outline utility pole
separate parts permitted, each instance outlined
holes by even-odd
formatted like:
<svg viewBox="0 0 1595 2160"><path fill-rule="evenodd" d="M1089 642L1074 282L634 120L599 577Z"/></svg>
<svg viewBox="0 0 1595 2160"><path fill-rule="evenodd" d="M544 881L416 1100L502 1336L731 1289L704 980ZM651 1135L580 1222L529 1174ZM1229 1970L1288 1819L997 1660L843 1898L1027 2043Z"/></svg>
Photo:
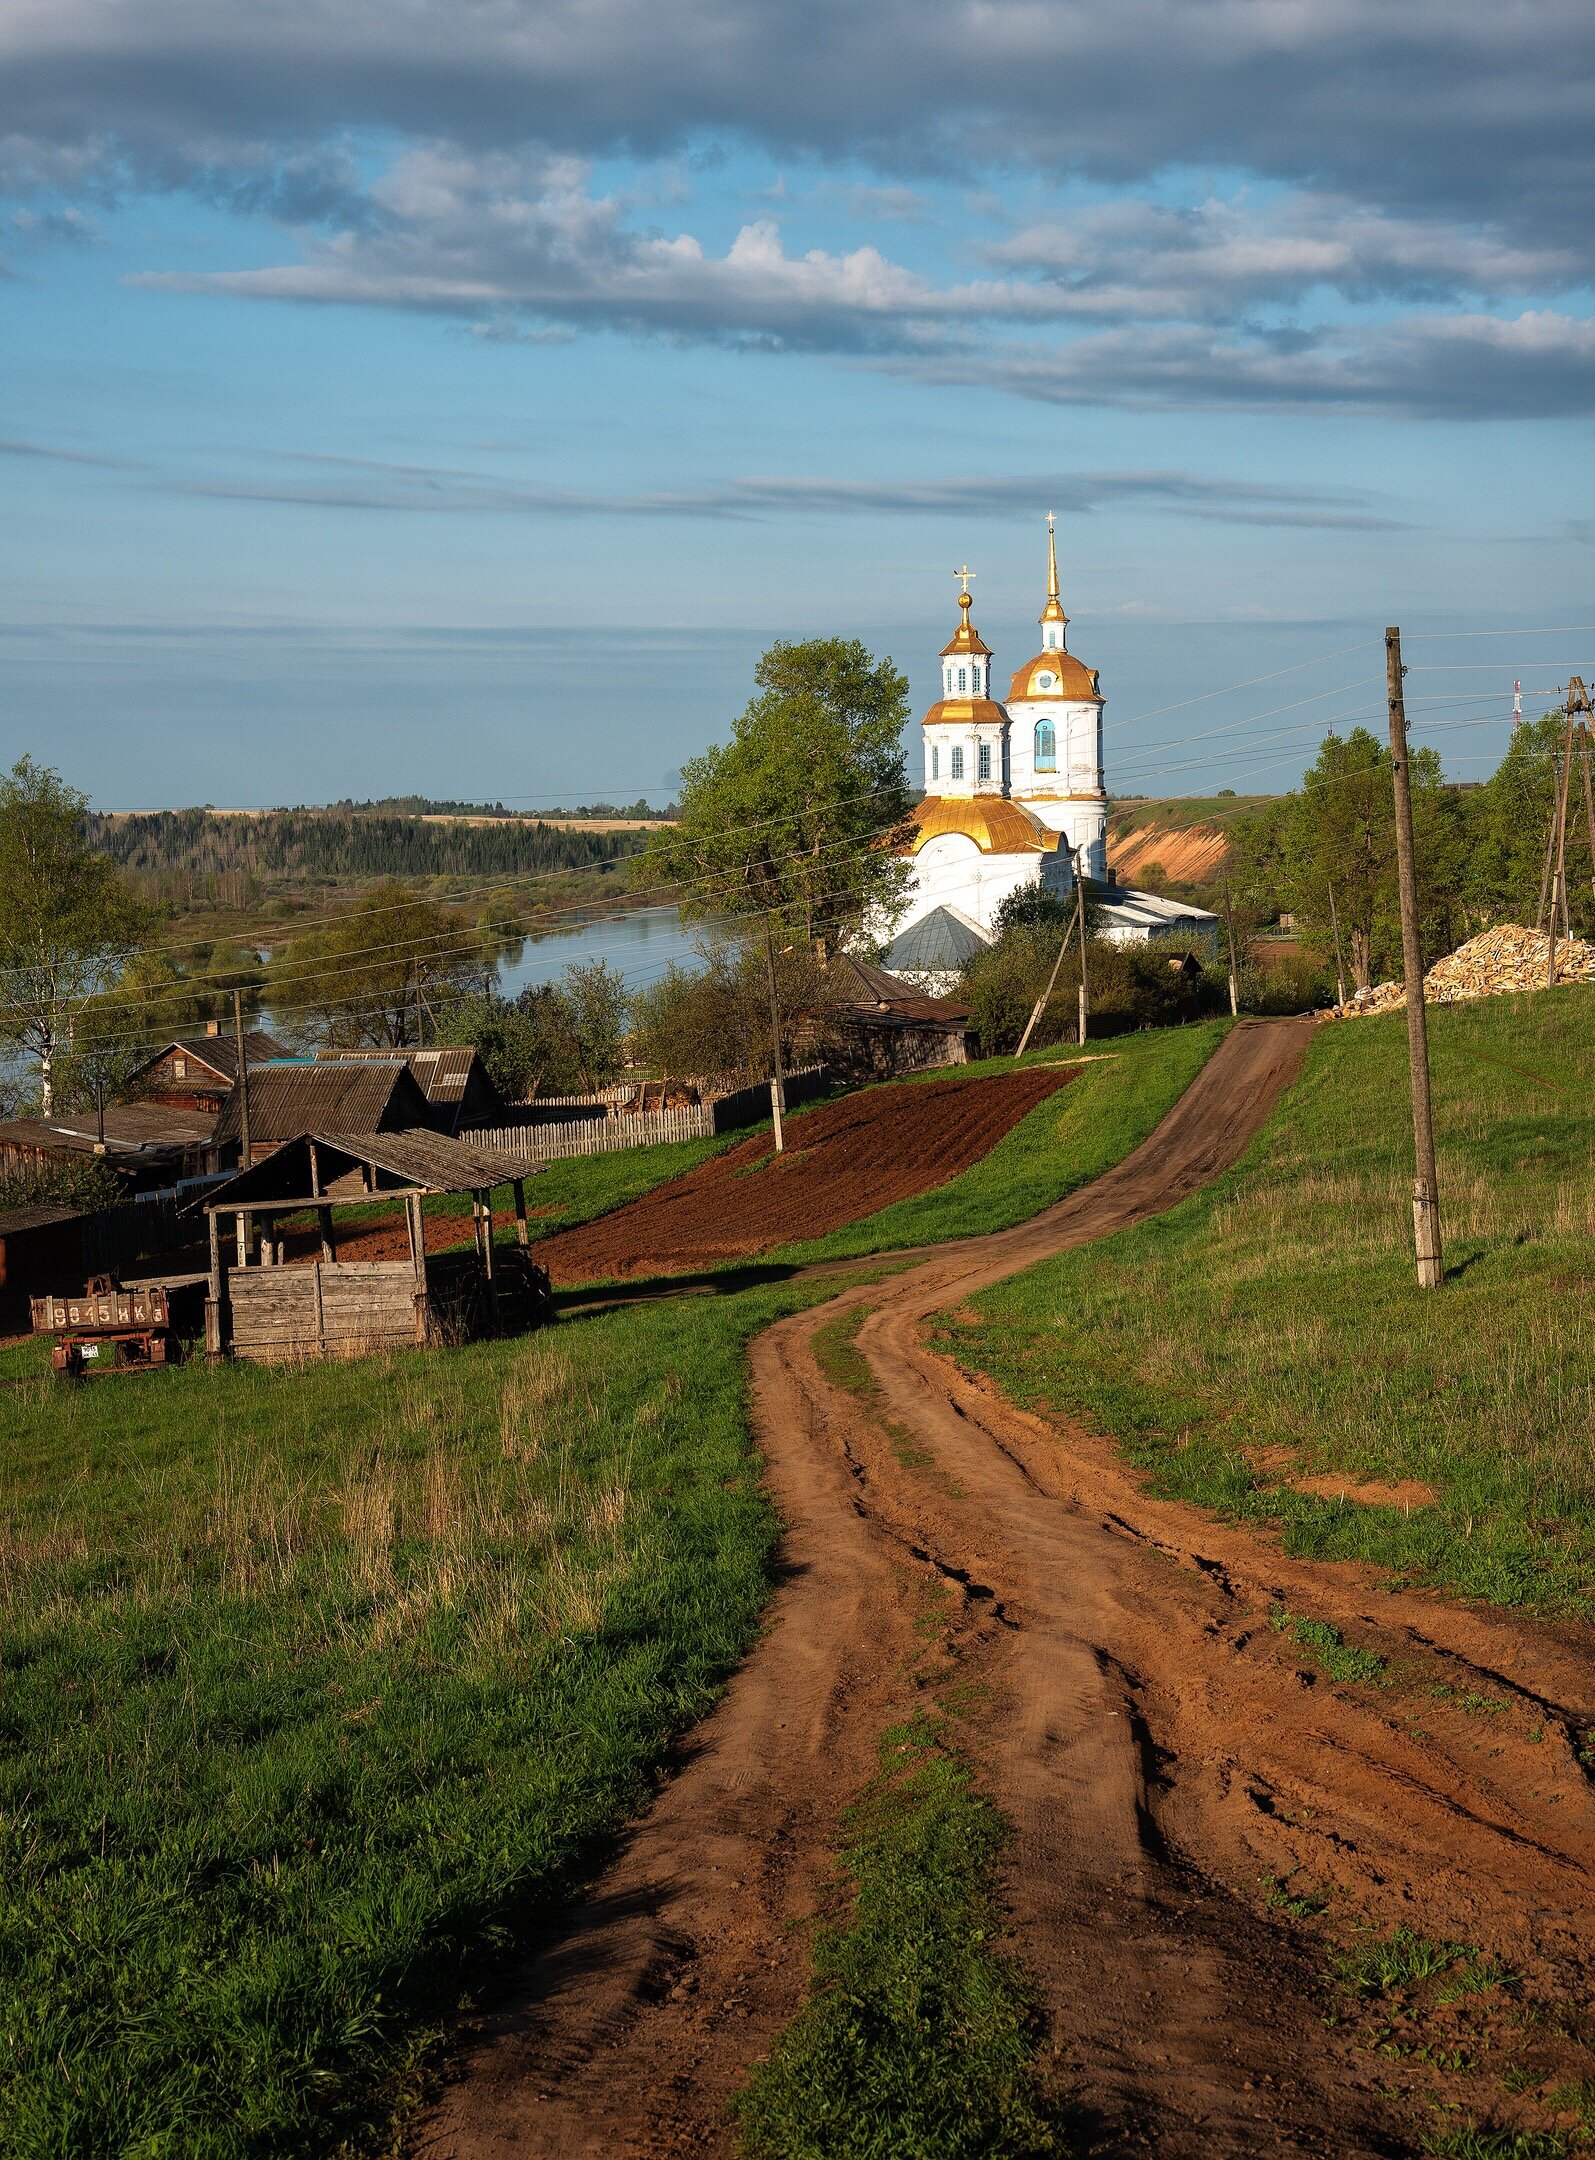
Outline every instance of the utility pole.
<svg viewBox="0 0 1595 2160"><path fill-rule="evenodd" d="M1595 888L1595 803L1590 774L1590 700L1582 679L1574 675L1569 681L1565 704L1566 726L1559 759L1553 752L1553 804L1536 925L1548 930L1546 987L1555 986L1559 914L1563 938L1572 939L1566 871L1566 826L1573 765L1576 759L1580 763L1592 862L1592 888Z"/></svg>
<svg viewBox="0 0 1595 2160"><path fill-rule="evenodd" d="M1343 954L1332 880L1326 880L1335 950L1337 977L1337 1004L1342 1011L1346 1005L1346 996Z"/></svg>
<svg viewBox="0 0 1595 2160"><path fill-rule="evenodd" d="M1408 750L1399 627L1386 628L1387 688L1394 791L1405 992L1415 1151L1413 1210L1418 1286L1437 1289L1443 1280L1441 1234L1430 1094L1425 998L1416 884Z"/></svg>
<svg viewBox="0 0 1595 2160"><path fill-rule="evenodd" d="M772 920L768 912L765 919L767 968L772 1032L772 1076L770 1085L774 1143L774 1151L778 1154L784 1151L783 1117L784 1113L784 1081L780 1033L780 1020Z"/></svg>
<svg viewBox="0 0 1595 2160"><path fill-rule="evenodd" d="M1076 920L1078 924L1080 963L1078 1038L1082 1047L1087 1041L1089 1002L1086 947L1085 894L1082 851L1077 848L1074 852L1077 894Z"/></svg>
<svg viewBox="0 0 1595 2160"><path fill-rule="evenodd" d="M1016 1061L1024 1054L1031 1036L1052 996L1060 969L1074 931L1074 917L1070 917L1045 989L1034 1005L1015 1054ZM1076 897L1076 915L1079 911L1080 901L1078 891Z"/></svg>
<svg viewBox="0 0 1595 2160"><path fill-rule="evenodd" d="M246 1040L243 1026L240 991L235 988L232 993L237 1067L237 1085L239 1092L241 1148L240 1166L248 1169L251 1159L251 1125Z"/></svg>
<svg viewBox="0 0 1595 2160"><path fill-rule="evenodd" d="M1238 976L1233 924L1231 884L1227 873L1224 883L1224 916L1228 949L1228 983L1230 1006L1232 1017L1238 1017Z"/></svg>
<svg viewBox="0 0 1595 2160"><path fill-rule="evenodd" d="M418 1047L425 1047L424 1014L424 1006L418 961L412 961L412 977L414 990L417 1043Z"/></svg>

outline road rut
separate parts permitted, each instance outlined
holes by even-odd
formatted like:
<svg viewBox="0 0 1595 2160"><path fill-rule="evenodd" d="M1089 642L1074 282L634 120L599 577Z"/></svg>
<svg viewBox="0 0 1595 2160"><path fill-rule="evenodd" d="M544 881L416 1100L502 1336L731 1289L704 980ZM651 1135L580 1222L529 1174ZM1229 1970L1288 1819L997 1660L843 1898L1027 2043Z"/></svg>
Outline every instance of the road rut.
<svg viewBox="0 0 1595 2160"><path fill-rule="evenodd" d="M1037 1983L1051 2035L1049 2074L1077 2107L1085 2150L1167 2158L1416 2153L1426 2124L1498 2116L1502 2092L1464 2068L1382 2054L1356 2016L1326 2023L1322 1940L1279 1914L1269 1886L1310 1884L1327 1898L1338 1935L1397 1926L1478 1946L1511 1964L1526 2002L1590 1999L1595 1801L1579 1751L1595 1721L1590 1642L1512 1617L1390 1590L1368 1570L1288 1560L1264 1539L1149 1495L1108 1445L1021 1412L928 1346L930 1317L1048 1255L1162 1212L1235 1162L1301 1064L1308 1029L1294 1020L1239 1026L1151 1138L1112 1172L1022 1226L946 1248L888 1282L855 1287L766 1331L751 1351L757 1428L787 1535L765 1634L582 1909L532 1946L506 2005L472 2031L412 2147L427 2160L730 2154L727 2104L806 1994L806 1926L832 1895L840 1818L875 1770L878 1738L952 1671L977 1682L985 1706L967 1724L978 1776L1015 1827L1005 1887L1017 1949ZM1268 1620L1277 1606L1326 1620L1389 1658L1399 1689L1336 1688ZM814 1353L815 1332L854 1309L871 1385L861 1396L828 1381ZM1555 2046L1579 2069L1579 2036L1556 2027ZM1483 1722L1460 1705L1486 1700L1504 1706ZM942 1624L927 1658L926 1606Z"/></svg>

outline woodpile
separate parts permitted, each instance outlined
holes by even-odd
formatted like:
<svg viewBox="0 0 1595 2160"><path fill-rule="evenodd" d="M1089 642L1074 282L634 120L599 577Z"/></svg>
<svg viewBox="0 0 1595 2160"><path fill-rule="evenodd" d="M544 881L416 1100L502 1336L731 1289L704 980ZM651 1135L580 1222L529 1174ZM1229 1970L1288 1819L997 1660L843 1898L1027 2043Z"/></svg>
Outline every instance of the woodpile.
<svg viewBox="0 0 1595 2160"><path fill-rule="evenodd" d="M1446 1004L1546 988L1549 937L1517 925L1506 924L1487 930L1436 963L1424 980L1425 1003ZM1558 937L1556 952L1556 982L1595 984L1595 944ZM1405 1007L1405 990L1399 982L1386 982L1354 998L1342 1011L1343 1017L1357 1017Z"/></svg>

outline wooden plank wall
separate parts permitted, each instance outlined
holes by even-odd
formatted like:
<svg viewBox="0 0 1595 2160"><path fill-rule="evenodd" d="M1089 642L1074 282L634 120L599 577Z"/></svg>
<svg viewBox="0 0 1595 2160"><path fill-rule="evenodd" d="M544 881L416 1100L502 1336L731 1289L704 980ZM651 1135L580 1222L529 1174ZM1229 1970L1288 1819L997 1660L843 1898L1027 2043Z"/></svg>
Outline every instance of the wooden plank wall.
<svg viewBox="0 0 1595 2160"><path fill-rule="evenodd" d="M415 1276L409 1261L369 1263L324 1262L228 1271L233 1354L246 1360L261 1361L327 1354L342 1355L416 1341Z"/></svg>

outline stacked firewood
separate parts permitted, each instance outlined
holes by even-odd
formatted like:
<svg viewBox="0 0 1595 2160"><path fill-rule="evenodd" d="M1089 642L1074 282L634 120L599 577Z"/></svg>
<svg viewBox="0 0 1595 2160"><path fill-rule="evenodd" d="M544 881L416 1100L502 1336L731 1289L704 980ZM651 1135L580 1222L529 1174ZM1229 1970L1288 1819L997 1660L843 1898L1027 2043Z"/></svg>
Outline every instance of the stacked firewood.
<svg viewBox="0 0 1595 2160"><path fill-rule="evenodd" d="M1443 1004L1543 989L1547 984L1549 938L1544 934L1509 923L1487 930L1435 964L1425 979L1425 1003ZM1595 983L1595 944L1558 937L1554 964L1557 983ZM1405 1006L1404 985L1390 981L1356 997L1342 1010L1348 1018L1387 1011Z"/></svg>

